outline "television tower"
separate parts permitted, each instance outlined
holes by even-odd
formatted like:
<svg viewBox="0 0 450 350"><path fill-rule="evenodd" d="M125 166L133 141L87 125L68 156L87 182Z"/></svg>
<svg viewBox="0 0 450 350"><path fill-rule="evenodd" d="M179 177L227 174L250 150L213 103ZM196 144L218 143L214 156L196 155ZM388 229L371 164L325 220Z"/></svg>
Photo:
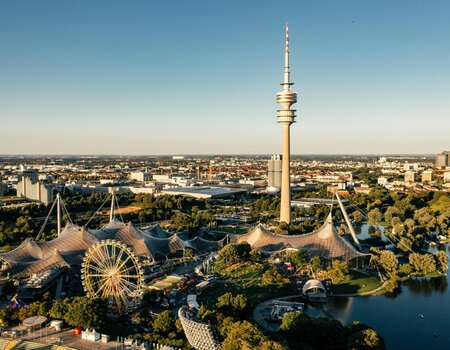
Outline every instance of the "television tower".
<svg viewBox="0 0 450 350"><path fill-rule="evenodd" d="M277 103L283 107L278 110L277 122L281 124L283 129L283 144L282 171L281 194L281 200L280 221L283 221L289 224L291 220L290 178L290 125L295 122L295 114L296 110L291 109L292 105L297 102L297 94L291 90L291 85L294 84L290 82L289 59L289 46L288 23L286 23L285 65L284 68L284 82L281 84L284 90L276 94Z"/></svg>

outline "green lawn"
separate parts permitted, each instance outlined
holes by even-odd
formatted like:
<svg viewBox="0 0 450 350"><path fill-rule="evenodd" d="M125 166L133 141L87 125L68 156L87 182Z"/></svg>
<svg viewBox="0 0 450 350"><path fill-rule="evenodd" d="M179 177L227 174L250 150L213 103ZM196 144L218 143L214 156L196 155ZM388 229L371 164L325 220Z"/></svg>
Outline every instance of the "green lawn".
<svg viewBox="0 0 450 350"><path fill-rule="evenodd" d="M433 278L444 276L443 274L437 271L433 272L432 272L425 275L424 277Z"/></svg>
<svg viewBox="0 0 450 350"><path fill-rule="evenodd" d="M348 279L338 285L333 285L332 289L334 294L357 294L362 293L369 292L377 288L382 284L380 280L377 276L371 275L367 275L354 271L350 271Z"/></svg>
<svg viewBox="0 0 450 350"><path fill-rule="evenodd" d="M265 269L263 265L259 264L246 264L244 265L234 265L226 269L220 271L221 278L217 284L206 289L201 295L199 299L209 308L213 307L217 301L217 298L227 292L231 292L233 295L242 294L247 298L251 308L265 300L283 296L291 295L296 293L295 287L291 285L284 287L280 287L272 285L262 285L261 279Z"/></svg>

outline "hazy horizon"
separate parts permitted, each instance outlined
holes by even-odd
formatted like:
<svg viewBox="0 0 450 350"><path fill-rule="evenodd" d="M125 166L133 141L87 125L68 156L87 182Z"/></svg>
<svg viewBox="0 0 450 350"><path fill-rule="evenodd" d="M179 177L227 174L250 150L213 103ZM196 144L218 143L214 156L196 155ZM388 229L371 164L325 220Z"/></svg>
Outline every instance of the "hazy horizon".
<svg viewBox="0 0 450 350"><path fill-rule="evenodd" d="M122 2L113 0L106 2L47 0L35 2L17 0L0 2L0 119L1 124L0 154L119 155L148 154L160 155L197 154L281 154L281 127L276 122L275 94L279 91L283 75L284 25L287 19L290 25L291 77L298 96L296 124L291 126L291 153L299 155L313 154L370 155L397 154L434 154L450 148L448 134L450 127L450 44L450 3L446 1L425 2L416 0L363 2L355 0L310 2L304 1L265 2L255 0L219 2L200 0L187 2L179 0Z"/></svg>

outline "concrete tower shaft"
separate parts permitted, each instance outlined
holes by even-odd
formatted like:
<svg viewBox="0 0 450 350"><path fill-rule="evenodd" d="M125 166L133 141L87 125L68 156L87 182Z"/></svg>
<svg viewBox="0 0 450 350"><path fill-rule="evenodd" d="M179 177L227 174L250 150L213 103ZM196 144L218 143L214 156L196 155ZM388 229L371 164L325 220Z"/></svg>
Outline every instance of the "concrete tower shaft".
<svg viewBox="0 0 450 350"><path fill-rule="evenodd" d="M288 23L286 23L286 35L285 58L284 75L283 90L276 95L277 103L283 107L278 110L277 122L281 124L283 128L283 147L282 170L281 197L280 220L290 224L291 216L290 182L290 125L295 122L295 110L291 109L292 105L297 102L297 94L291 90L291 85L294 85L290 81L289 58L289 40Z"/></svg>

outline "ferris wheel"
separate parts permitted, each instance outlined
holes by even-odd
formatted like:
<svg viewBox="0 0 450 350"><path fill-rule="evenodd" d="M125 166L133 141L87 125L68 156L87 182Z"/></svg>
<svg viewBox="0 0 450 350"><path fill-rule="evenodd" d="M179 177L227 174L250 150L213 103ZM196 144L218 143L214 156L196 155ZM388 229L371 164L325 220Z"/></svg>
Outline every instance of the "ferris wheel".
<svg viewBox="0 0 450 350"><path fill-rule="evenodd" d="M144 277L142 268L137 258L134 254L131 249L119 241L113 240L105 240L92 246L86 253L82 266L82 285L88 297L107 299L111 308L120 313L124 313L132 310L142 298Z"/></svg>

